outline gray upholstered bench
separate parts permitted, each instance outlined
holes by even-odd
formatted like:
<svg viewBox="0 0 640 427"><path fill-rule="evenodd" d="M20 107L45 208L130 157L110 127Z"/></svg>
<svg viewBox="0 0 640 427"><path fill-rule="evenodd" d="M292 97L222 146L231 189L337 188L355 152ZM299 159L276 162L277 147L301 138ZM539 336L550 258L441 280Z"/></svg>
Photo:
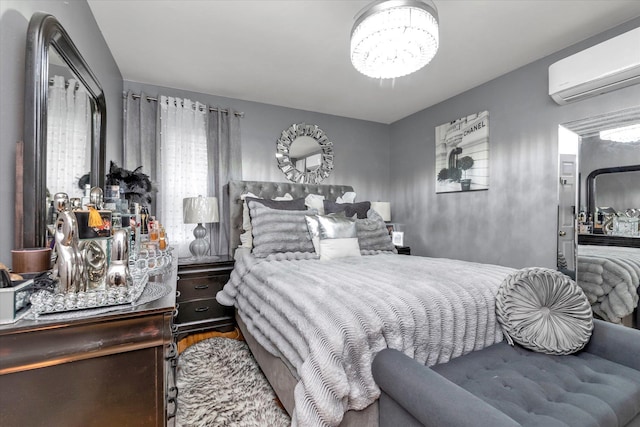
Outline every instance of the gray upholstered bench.
<svg viewBox="0 0 640 427"><path fill-rule="evenodd" d="M584 349L572 355L555 356L538 353L502 342L430 368L423 366L396 350L383 350L376 357L373 364L373 375L382 392L379 403L380 426L448 426L471 427L534 426L545 427L562 426L589 427L640 426L640 331L595 320L593 334L590 341Z"/></svg>

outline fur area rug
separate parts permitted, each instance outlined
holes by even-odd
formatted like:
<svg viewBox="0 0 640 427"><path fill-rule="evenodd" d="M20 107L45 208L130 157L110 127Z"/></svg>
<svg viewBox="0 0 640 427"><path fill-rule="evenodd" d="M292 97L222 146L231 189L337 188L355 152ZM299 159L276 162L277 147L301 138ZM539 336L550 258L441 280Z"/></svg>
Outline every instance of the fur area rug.
<svg viewBox="0 0 640 427"><path fill-rule="evenodd" d="M201 341L189 347L179 356L176 381L178 392L176 420L176 426L238 427L279 426L289 426L291 422L285 410L279 406L276 396L250 352L245 342L233 339L216 337Z"/></svg>

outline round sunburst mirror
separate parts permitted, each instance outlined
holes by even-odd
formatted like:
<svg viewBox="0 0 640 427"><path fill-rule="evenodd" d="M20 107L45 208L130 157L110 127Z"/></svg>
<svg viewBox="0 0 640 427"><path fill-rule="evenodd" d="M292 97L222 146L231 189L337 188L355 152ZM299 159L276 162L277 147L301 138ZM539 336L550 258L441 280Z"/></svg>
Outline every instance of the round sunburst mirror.
<svg viewBox="0 0 640 427"><path fill-rule="evenodd" d="M292 125L281 133L280 137L277 141L276 159L279 167L290 181L298 183L305 183L318 184L330 175L333 168L333 144L328 138L324 131L316 125L310 125L302 123Z"/></svg>

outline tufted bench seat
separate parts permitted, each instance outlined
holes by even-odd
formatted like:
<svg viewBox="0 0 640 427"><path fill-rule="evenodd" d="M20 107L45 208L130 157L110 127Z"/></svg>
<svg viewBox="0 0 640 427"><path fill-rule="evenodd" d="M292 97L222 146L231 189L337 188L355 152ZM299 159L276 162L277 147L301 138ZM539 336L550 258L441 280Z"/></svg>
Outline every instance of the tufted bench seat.
<svg viewBox="0 0 640 427"><path fill-rule="evenodd" d="M538 353L502 342L455 359L447 363L426 368L396 350L384 350L376 356L373 366L373 374L382 392L380 399L380 426L496 426L555 426L598 427L640 426L640 331L594 320L594 332L590 342L585 349L573 355L555 356Z"/></svg>

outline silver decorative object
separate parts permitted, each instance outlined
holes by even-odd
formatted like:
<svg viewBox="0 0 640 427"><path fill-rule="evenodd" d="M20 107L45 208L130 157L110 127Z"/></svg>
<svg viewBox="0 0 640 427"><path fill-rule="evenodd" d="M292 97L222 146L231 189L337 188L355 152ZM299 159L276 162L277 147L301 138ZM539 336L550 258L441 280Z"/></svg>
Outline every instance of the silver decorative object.
<svg viewBox="0 0 640 427"><path fill-rule="evenodd" d="M103 209L103 203L104 199L103 194L103 190L99 187L93 187L90 191L90 202L95 208L99 210Z"/></svg>
<svg viewBox="0 0 640 427"><path fill-rule="evenodd" d="M78 228L75 213L65 210L58 213L58 217L56 221L54 230L55 242L55 249L57 254L55 276L58 280L58 290L62 293L82 291L86 290L86 280L83 257L78 245Z"/></svg>
<svg viewBox="0 0 640 427"><path fill-rule="evenodd" d="M71 198L69 201L70 209L75 211L81 209L82 207L81 199L79 198Z"/></svg>
<svg viewBox="0 0 640 427"><path fill-rule="evenodd" d="M131 276L129 270L129 235L127 231L128 230L120 229L114 231L111 250L111 262L107 271L106 280L107 285L112 286L127 286L131 281Z"/></svg>
<svg viewBox="0 0 640 427"><path fill-rule="evenodd" d="M277 146L276 159L279 167L290 181L298 183L305 183L318 184L329 176L334 167L333 158L333 144L328 138L322 129L315 125L308 125L304 123L292 124L288 129L282 131L280 138L277 141ZM296 146L304 144L305 140L313 139L317 143L318 147L312 152L303 153L301 157L296 158L292 147L296 142ZM297 162L304 163L312 156L317 155L321 157L319 165L309 168L305 166L303 171L298 169Z"/></svg>
<svg viewBox="0 0 640 427"><path fill-rule="evenodd" d="M53 200L54 202L54 207L58 213L67 210L70 204L69 199L67 193L59 192L61 193L55 193Z"/></svg>
<svg viewBox="0 0 640 427"><path fill-rule="evenodd" d="M100 240L91 239L81 242L81 248L85 262L85 266L88 282L87 289L90 290L104 289L106 273L107 273L107 247L106 240Z"/></svg>

